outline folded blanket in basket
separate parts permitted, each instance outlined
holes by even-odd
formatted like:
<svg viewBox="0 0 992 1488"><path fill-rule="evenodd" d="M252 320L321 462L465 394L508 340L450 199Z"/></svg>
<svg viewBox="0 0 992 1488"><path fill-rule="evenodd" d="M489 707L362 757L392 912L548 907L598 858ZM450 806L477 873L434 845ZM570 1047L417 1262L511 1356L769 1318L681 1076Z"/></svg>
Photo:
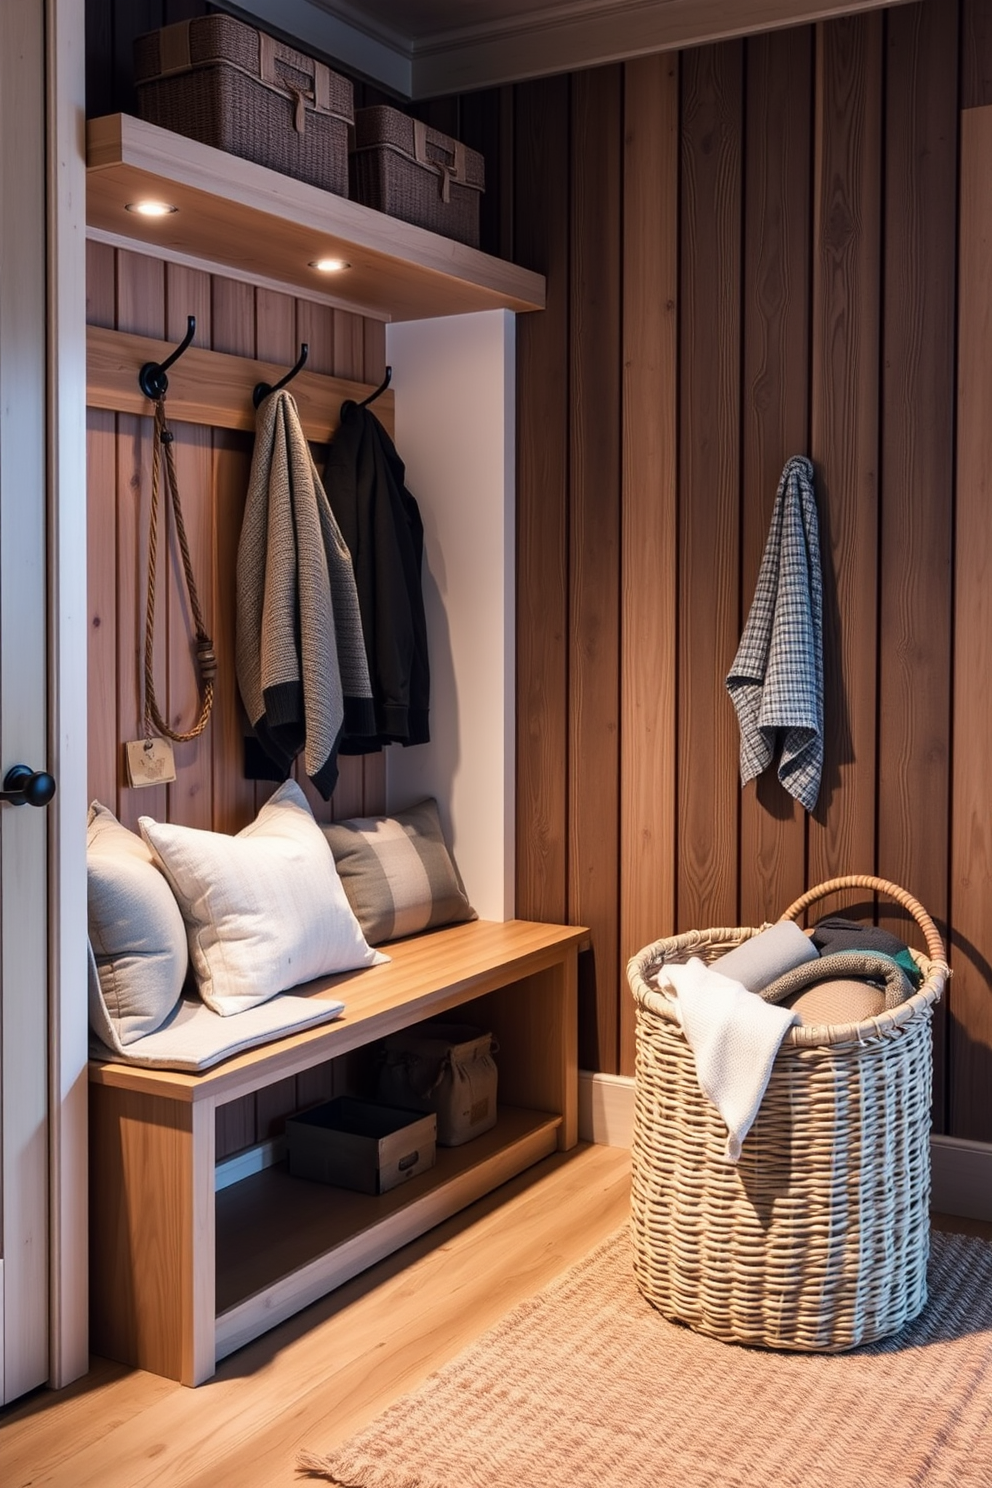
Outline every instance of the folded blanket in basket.
<svg viewBox="0 0 992 1488"><path fill-rule="evenodd" d="M680 1025L694 1055L700 1088L718 1109L729 1130L725 1157L734 1164L740 1158L742 1143L754 1121L770 1077L774 1058L789 1027L801 1019L792 1010L769 1004L743 986L706 966L700 958L692 957L684 964L664 964L656 976L660 987L675 990L674 1006Z"/></svg>
<svg viewBox="0 0 992 1488"><path fill-rule="evenodd" d="M852 951L869 951L889 956L903 969L915 990L922 984L923 975L906 944L893 934L880 927L867 925L839 916L827 916L817 922L812 931L812 941L824 955Z"/></svg>
<svg viewBox="0 0 992 1488"><path fill-rule="evenodd" d="M741 942L733 949L714 959L710 964L711 969L728 978L740 982L751 992L760 993L770 984L802 964L819 959L819 952L813 942L793 920L782 920Z"/></svg>

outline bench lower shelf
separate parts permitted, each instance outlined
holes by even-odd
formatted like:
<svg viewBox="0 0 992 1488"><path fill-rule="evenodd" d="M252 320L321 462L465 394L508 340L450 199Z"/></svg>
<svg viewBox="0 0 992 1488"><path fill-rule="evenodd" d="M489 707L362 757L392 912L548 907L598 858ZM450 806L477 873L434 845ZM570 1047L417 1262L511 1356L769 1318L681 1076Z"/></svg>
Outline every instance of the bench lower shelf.
<svg viewBox="0 0 992 1488"><path fill-rule="evenodd" d="M495 1128L458 1148L438 1148L435 1167L382 1196L372 1196L291 1177L283 1163L223 1190L217 1197L216 1358L222 1358L556 1150L561 1117L517 1108L502 1109Z"/></svg>

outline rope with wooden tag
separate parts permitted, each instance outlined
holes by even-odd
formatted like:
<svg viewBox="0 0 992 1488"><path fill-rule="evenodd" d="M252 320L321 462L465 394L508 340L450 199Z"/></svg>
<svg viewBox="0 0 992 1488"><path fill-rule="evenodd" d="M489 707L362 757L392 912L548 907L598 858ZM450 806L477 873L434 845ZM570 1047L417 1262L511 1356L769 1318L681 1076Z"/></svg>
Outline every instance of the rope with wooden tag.
<svg viewBox="0 0 992 1488"><path fill-rule="evenodd" d="M173 447L174 437L166 422L164 396L155 401L151 505L149 521L147 596L144 643L144 723L146 739L152 738L152 725L161 734L176 742L188 742L199 736L207 726L213 705L217 664L212 640L205 627L196 586L182 512ZM163 450L167 486L171 501L189 601L195 628L195 648L200 706L199 717L188 731L173 730L163 718L156 698L153 673L158 536L162 457Z"/></svg>

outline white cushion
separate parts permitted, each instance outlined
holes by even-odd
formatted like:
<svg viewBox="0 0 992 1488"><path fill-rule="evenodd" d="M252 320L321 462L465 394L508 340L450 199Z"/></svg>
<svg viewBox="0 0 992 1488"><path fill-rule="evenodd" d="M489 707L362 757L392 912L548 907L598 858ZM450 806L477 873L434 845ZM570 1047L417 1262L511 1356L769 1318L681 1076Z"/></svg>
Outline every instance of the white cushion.
<svg viewBox="0 0 992 1488"><path fill-rule="evenodd" d="M188 966L187 940L183 919L168 883L154 864L147 845L137 835L127 830L107 807L93 801L89 811L87 837L87 873L89 934L97 975L90 994L90 1021L101 1038L118 1052L160 1027L178 1003Z"/></svg>
<svg viewBox="0 0 992 1488"><path fill-rule="evenodd" d="M139 820L140 831L171 886L186 923L190 953L201 996L210 1008L225 1016L244 1011L289 988L321 976L362 967L387 959L368 945L341 885L330 849L299 786L291 779L280 787L251 824L235 836L157 822L145 816Z"/></svg>
<svg viewBox="0 0 992 1488"><path fill-rule="evenodd" d="M113 1059L146 1067L194 1072L206 1069L239 1052L338 1017L344 1008L343 1002L321 995L281 995L230 1018L219 1017L195 995L180 998L162 1026L154 1032L133 1042L123 1051L113 1049L105 1039L92 1038L90 1050L92 1057L105 1060ZM96 976L96 966L90 953L91 990Z"/></svg>

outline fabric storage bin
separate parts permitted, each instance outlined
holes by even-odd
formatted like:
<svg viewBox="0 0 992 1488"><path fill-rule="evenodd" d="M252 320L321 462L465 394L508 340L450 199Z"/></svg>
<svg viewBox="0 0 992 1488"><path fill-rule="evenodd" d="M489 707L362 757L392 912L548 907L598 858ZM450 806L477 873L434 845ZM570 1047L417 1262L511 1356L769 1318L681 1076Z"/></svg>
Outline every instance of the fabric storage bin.
<svg viewBox="0 0 992 1488"><path fill-rule="evenodd" d="M352 196L367 206L477 248L479 241L480 202L485 180L484 156L463 144L392 107L382 105L356 110L354 142L351 157Z"/></svg>
<svg viewBox="0 0 992 1488"><path fill-rule="evenodd" d="M863 888L889 894L914 917L924 934L928 956L912 952L924 976L920 989L904 1003L856 1025L793 1025L777 1053L765 1094L736 1165L725 1161L726 1127L698 1084L695 1061L670 1000L652 983L661 965L697 956L708 963L760 931L748 928L699 930L660 940L631 959L627 973L636 1004L635 1114L632 1153L632 1231L635 1279L644 1296L667 1317L722 1340L783 1349L838 1352L892 1334L921 1311L926 1301L926 1271L929 1246L931 1018L948 976L941 937L923 907L901 888L874 877L850 875L809 890L782 917L797 920L814 900L842 889Z"/></svg>
<svg viewBox="0 0 992 1488"><path fill-rule="evenodd" d="M375 1194L383 1194L436 1165L436 1120L433 1114L424 1116L344 1095L288 1119L285 1128L290 1175Z"/></svg>
<svg viewBox="0 0 992 1488"><path fill-rule="evenodd" d="M134 44L135 80L142 119L342 196L348 193L348 130L353 121L353 84L316 60L227 15L210 15L174 24L138 37Z"/></svg>
<svg viewBox="0 0 992 1488"><path fill-rule="evenodd" d="M493 1128L497 1118L497 1067L493 1057L496 1047L492 1034L468 1025L426 1022L385 1038L377 1095L385 1102L437 1114L437 1144L455 1147Z"/></svg>

